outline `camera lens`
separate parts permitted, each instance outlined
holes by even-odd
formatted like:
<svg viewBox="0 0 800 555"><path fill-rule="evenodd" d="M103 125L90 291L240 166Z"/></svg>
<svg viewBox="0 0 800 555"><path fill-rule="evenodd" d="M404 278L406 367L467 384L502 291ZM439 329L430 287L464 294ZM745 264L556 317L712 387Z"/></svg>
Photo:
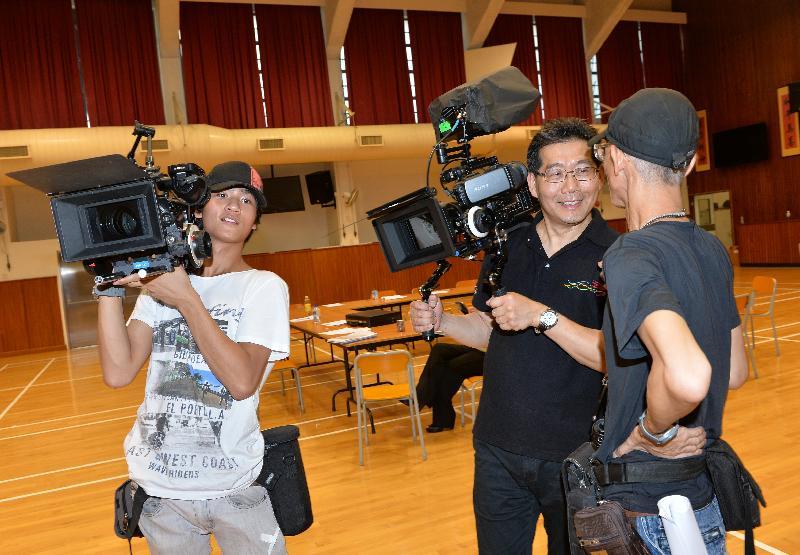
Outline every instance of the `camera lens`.
<svg viewBox="0 0 800 555"><path fill-rule="evenodd" d="M115 210L109 213L102 214L101 225L106 231L123 237L132 237L136 231L138 224L136 217L128 210L123 208Z"/></svg>
<svg viewBox="0 0 800 555"><path fill-rule="evenodd" d="M143 231L142 224L135 200L128 200L97 207L95 214L98 229L102 241L110 241L134 238L142 235Z"/></svg>

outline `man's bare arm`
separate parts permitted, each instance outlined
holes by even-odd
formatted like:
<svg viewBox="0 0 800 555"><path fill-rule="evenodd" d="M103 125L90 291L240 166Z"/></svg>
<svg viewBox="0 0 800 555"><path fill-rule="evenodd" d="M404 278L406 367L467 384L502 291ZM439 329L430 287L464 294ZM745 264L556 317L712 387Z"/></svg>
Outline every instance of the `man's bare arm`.
<svg viewBox="0 0 800 555"><path fill-rule="evenodd" d="M647 384L647 414L645 425L648 430L655 433L668 429L680 418L688 414L697 407L707 395L711 379L711 365L695 339L685 320L675 312L667 310L658 310L648 315L638 329L638 334L651 356L652 362Z"/></svg>
<svg viewBox="0 0 800 555"><path fill-rule="evenodd" d="M126 386L132 382L149 356L152 348L152 329L141 321L135 320L131 321L130 325L126 326L123 312L122 299L118 297L100 297L98 304L98 341L100 360L104 381L109 386L115 388Z"/></svg>
<svg viewBox="0 0 800 555"><path fill-rule="evenodd" d="M736 389L740 387L745 383L749 376L749 370L745 352L744 341L741 324L735 328L731 330L731 356L729 389Z"/></svg>
<svg viewBox="0 0 800 555"><path fill-rule="evenodd" d="M580 325L559 313L558 324L544 333L555 342L569 355L579 363L599 372L605 372L604 351L604 344L602 331ZM529 327L538 326L542 314L548 307L538 302L517 293L508 293L504 296L490 298L487 303L492 309L492 317L501 329L519 331Z"/></svg>

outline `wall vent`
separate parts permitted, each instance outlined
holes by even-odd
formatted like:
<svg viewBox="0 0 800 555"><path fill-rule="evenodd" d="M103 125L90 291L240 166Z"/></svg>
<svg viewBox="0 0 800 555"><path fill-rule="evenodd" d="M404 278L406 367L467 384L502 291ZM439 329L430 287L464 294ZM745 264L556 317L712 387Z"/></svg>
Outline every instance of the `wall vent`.
<svg viewBox="0 0 800 555"><path fill-rule="evenodd" d="M270 138L258 139L258 150L262 151L269 150L281 150L285 149L284 139L280 137L275 138Z"/></svg>
<svg viewBox="0 0 800 555"><path fill-rule="evenodd" d="M169 143L167 139L152 139L152 148L153 152L167 152L170 150ZM146 141L143 140L139 145L140 151L145 152L147 151L147 146Z"/></svg>
<svg viewBox="0 0 800 555"><path fill-rule="evenodd" d="M22 158L26 158L30 157L28 147L27 145L18 145L16 146L0 146L0 158L5 159Z"/></svg>
<svg viewBox="0 0 800 555"><path fill-rule="evenodd" d="M383 135L362 135L358 137L360 146L383 146Z"/></svg>

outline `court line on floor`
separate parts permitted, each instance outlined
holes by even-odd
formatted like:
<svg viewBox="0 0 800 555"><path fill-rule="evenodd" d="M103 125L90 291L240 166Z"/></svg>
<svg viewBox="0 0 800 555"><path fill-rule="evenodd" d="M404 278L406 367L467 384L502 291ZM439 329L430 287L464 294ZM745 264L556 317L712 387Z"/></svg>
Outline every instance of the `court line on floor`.
<svg viewBox="0 0 800 555"><path fill-rule="evenodd" d="M9 363L7 363L3 365L1 369L0 367L0 372L4 371L9 365Z"/></svg>
<svg viewBox="0 0 800 555"><path fill-rule="evenodd" d="M135 405L131 405L110 409L78 414L62 417L21 424L15 424L10 426L0 427L0 433L4 430L8 430L25 427L50 423L78 418L80 418L124 410L135 409L141 405L137 404Z"/></svg>
<svg viewBox="0 0 800 555"><path fill-rule="evenodd" d="M773 547L758 540L754 540L755 546L774 555L790 555L785 552ZM745 536L741 532L735 531L727 531L727 535L728 534L741 540L744 541Z"/></svg>
<svg viewBox="0 0 800 555"><path fill-rule="evenodd" d="M4 503L17 500L38 496L81 487L114 480L124 479L129 477L128 473L120 475L69 485L57 488L24 494L8 498L0 498L0 503Z"/></svg>
<svg viewBox="0 0 800 555"><path fill-rule="evenodd" d="M11 402L0 414L0 419L1 421L9 411L30 388L36 381L50 366L54 361L54 359L50 359L50 360L24 388Z"/></svg>
<svg viewBox="0 0 800 555"><path fill-rule="evenodd" d="M69 467L26 475L8 479L0 480L0 484L2 484L49 475L92 467L115 462L124 461L126 457L119 457L117 458Z"/></svg>

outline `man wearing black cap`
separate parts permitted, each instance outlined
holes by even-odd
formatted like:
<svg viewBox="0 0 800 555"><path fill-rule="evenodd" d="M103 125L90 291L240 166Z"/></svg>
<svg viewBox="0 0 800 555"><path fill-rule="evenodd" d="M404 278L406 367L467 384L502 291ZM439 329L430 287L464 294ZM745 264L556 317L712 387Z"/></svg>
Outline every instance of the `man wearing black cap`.
<svg viewBox="0 0 800 555"><path fill-rule="evenodd" d="M710 480L706 472L702 450L721 434L722 416L728 388L739 388L748 377L740 323L732 292L732 268L721 242L686 218L679 184L694 167L699 123L691 102L680 93L667 89L643 89L621 103L611 115L607 130L589 141L605 170L613 204L625 208L629 232L618 239L606 252L603 265L608 291L604 329L609 388L604 441L597 453L595 471L606 499L619 501L635 520L637 531L652 553L670 553L656 503L667 495L683 495L691 501L708 553L725 553L725 530ZM703 427L707 436L687 441L675 438Z"/></svg>
<svg viewBox="0 0 800 555"><path fill-rule="evenodd" d="M266 206L262 182L255 170L243 162L226 162L215 167L208 177L210 197L197 214L212 240L212 255L197 275L188 275L182 268L142 281L136 275L119 280L99 299L98 320L99 351L105 382L112 387L122 387L132 382L149 356L144 399L124 446L131 479L151 496L144 504L139 525L147 540L151 553L209 553L211 533L225 553L285 553L285 544L265 489L253 483L261 471L264 449L257 413L259 391L275 360L287 357L289 351L288 292L285 282L273 273L251 269L242 258L242 248ZM119 293L123 286L142 288L131 319L125 324Z"/></svg>

